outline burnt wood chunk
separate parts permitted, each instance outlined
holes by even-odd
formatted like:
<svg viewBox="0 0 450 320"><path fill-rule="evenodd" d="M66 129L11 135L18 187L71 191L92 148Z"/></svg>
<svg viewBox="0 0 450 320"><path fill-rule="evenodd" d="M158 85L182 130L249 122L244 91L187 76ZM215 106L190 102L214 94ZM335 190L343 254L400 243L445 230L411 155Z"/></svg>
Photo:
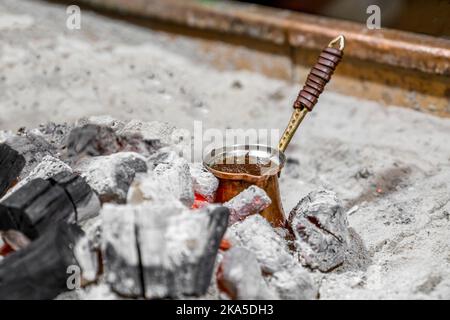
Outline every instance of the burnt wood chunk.
<svg viewBox="0 0 450 320"><path fill-rule="evenodd" d="M31 239L35 239L56 221L64 220L75 221L75 213L73 205L70 199L63 188L58 185L54 185L50 182L42 179L34 179L15 192L5 200L0 203L0 226L1 230L15 229L22 232Z"/></svg>
<svg viewBox="0 0 450 320"><path fill-rule="evenodd" d="M64 171L48 179L53 185L57 185L63 188L73 205L76 216L75 219L77 223L85 219L94 217L98 214L101 206L100 201L89 185L87 183L84 178L76 174Z"/></svg>
<svg viewBox="0 0 450 320"><path fill-rule="evenodd" d="M52 299L61 293L68 290L67 284L68 278L71 274L68 271L68 267L78 265L72 250L76 243L83 233L81 229L75 225L63 222L59 222L52 227L39 238L26 247L7 256L0 264L0 299L14 300L21 299Z"/></svg>
<svg viewBox="0 0 450 320"><path fill-rule="evenodd" d="M212 207L196 213L187 212L169 217L142 211L138 212L137 221L137 239L139 244L145 290L145 297L149 299L168 298L179 298L185 296L199 296L205 294L211 282L215 262L220 242L227 228L229 216L229 210L224 207Z"/></svg>
<svg viewBox="0 0 450 320"><path fill-rule="evenodd" d="M55 147L50 144L43 138L37 135L30 133L25 134L27 135L19 136L14 136L7 139L4 143L14 150L19 154L24 157L25 163L20 173L19 178L22 179L29 175L30 172L42 161L45 156L55 156Z"/></svg>
<svg viewBox="0 0 450 320"><path fill-rule="evenodd" d="M92 124L86 124L86 125L72 129L67 140L67 153L70 158L77 159L87 156L96 156L112 154L121 151L121 143L114 130L108 127Z"/></svg>
<svg viewBox="0 0 450 320"><path fill-rule="evenodd" d="M15 150L8 145L3 142L0 146L0 197L2 197L5 193L12 185L19 176L21 172L25 165L25 158L21 155Z"/></svg>
<svg viewBox="0 0 450 320"><path fill-rule="evenodd" d="M139 255L136 237L135 216L132 208L128 209L121 206L110 204L105 204L101 213L103 225L102 241L104 250L103 255L106 278L106 282L110 285L113 291L123 296L130 297L143 297L143 288Z"/></svg>

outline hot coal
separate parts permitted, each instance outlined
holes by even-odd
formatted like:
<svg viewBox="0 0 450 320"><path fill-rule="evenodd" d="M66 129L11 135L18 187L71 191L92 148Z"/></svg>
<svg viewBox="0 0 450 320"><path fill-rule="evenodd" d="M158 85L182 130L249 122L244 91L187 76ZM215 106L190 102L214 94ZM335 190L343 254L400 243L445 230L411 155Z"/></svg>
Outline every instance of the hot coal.
<svg viewBox="0 0 450 320"><path fill-rule="evenodd" d="M203 197L209 202L213 202L215 198L215 193L218 187L219 183L218 179L209 171L204 167L202 163L194 163L190 165L190 173L192 178L193 184L194 193Z"/></svg>
<svg viewBox="0 0 450 320"><path fill-rule="evenodd" d="M10 146L8 144L2 143L0 146L0 198L4 195L7 190L11 187L19 176L21 172L25 165L25 158Z"/></svg>
<svg viewBox="0 0 450 320"><path fill-rule="evenodd" d="M5 245L6 245L13 251L18 251L28 246L31 242L31 240L21 232L16 230L12 230L0 231L0 233L1 237Z"/></svg>
<svg viewBox="0 0 450 320"><path fill-rule="evenodd" d="M306 266L325 272L329 271L343 264L348 246L348 240L349 236L347 216L341 202L333 191L320 190L322 191L312 192L300 201L297 205L290 213L289 218L289 222L296 238L295 245L299 253L301 262Z"/></svg>
<svg viewBox="0 0 450 320"><path fill-rule="evenodd" d="M261 212L271 204L271 200L268 196L264 190L254 185L252 185L233 198L227 202L222 204L230 210L230 217L229 224L231 225L246 218L248 216Z"/></svg>
<svg viewBox="0 0 450 320"><path fill-rule="evenodd" d="M75 210L72 202L63 188L58 185L54 185L49 181L41 179L34 179L19 189L6 199L0 203L0 230L5 230L14 229L22 232L31 239L35 239L42 234L48 229L52 229L55 222L63 220L71 221L75 221Z"/></svg>
<svg viewBox="0 0 450 320"><path fill-rule="evenodd" d="M72 249L79 238L82 234L82 230L75 225L62 222L56 224L39 238L26 247L7 256L0 264L0 299L10 300L23 299L53 299L59 294L68 290L67 283L69 274L67 273L69 266L77 266L77 262L73 254Z"/></svg>

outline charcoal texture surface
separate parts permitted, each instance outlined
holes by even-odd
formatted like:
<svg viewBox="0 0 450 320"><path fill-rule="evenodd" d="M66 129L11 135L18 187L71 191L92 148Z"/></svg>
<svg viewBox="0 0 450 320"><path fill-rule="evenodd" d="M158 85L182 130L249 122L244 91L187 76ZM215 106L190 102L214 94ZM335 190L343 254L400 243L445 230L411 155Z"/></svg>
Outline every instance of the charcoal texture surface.
<svg viewBox="0 0 450 320"><path fill-rule="evenodd" d="M293 257L289 251L287 243L283 236L276 231L265 218L260 215L253 215L240 222L236 223L232 225L227 233L227 238L229 238L233 245L241 246L249 250L254 253L264 273L272 274L289 266L295 262Z"/></svg>
<svg viewBox="0 0 450 320"><path fill-rule="evenodd" d="M218 271L217 279L219 288L228 295L229 298L234 299L243 299L247 300L258 299L272 299L276 298L276 295L270 291L262 275L262 270L253 252L241 247L234 247L225 253Z"/></svg>
<svg viewBox="0 0 450 320"><path fill-rule="evenodd" d="M296 238L295 245L300 255L300 259L303 264L311 268L326 272L338 266L343 264L348 246L348 240L349 236L347 216L341 203L334 192L325 190L321 190L316 192L312 192L300 201L294 209L290 212L289 221Z"/></svg>
<svg viewBox="0 0 450 320"><path fill-rule="evenodd" d="M63 188L57 185L53 185L48 181L41 179L36 179L31 181L15 192L9 197L0 203L0 226L1 230L15 229L22 232L31 239L35 239L49 228L53 228L54 223L61 220L75 221L75 213L73 205L70 199Z"/></svg>
<svg viewBox="0 0 450 320"><path fill-rule="evenodd" d="M25 165L25 158L15 150L5 143L1 143L0 146L0 197L4 195L4 194L13 183L19 176L21 172Z"/></svg>
<svg viewBox="0 0 450 320"><path fill-rule="evenodd" d="M78 175L68 172L60 172L49 179L53 184L62 187L71 201L73 205L76 214L75 221L80 222L84 220L98 215L101 205L97 196L85 180L85 179Z"/></svg>
<svg viewBox="0 0 450 320"><path fill-rule="evenodd" d="M126 202L128 190L136 174L148 171L144 156L131 152L121 152L115 154L82 159L74 169L74 171L79 173L85 178L87 182L97 193L102 202L113 202L122 203Z"/></svg>
<svg viewBox="0 0 450 320"><path fill-rule="evenodd" d="M318 289L308 273L301 265L293 264L286 269L275 272L269 279L269 287L275 290L279 299L286 300L307 300L316 299L318 294Z"/></svg>
<svg viewBox="0 0 450 320"><path fill-rule="evenodd" d="M259 213L266 208L271 204L271 200L268 196L264 190L254 185L252 185L230 200L223 204L225 207L229 208L230 212L230 218L229 225L233 224L244 219L248 216Z"/></svg>
<svg viewBox="0 0 450 320"><path fill-rule="evenodd" d="M68 290L67 283L69 274L67 272L69 266L77 266L77 262L73 254L72 249L76 241L82 234L82 230L75 225L62 222L56 224L38 239L25 248L9 255L0 263L0 299L6 299L10 300L19 299L53 299L59 294Z"/></svg>
<svg viewBox="0 0 450 320"><path fill-rule="evenodd" d="M103 240L104 260L107 280L115 292L125 296L144 297L149 299L164 298L174 298L186 296L199 296L205 293L210 285L216 257L221 239L227 227L228 215L228 209L216 206L193 213L188 211L180 202L170 201L166 203L157 202L155 203L147 202L137 205L128 205L125 210L121 206L109 204L105 205L101 212L103 220Z"/></svg>
<svg viewBox="0 0 450 320"><path fill-rule="evenodd" d="M36 166L34 168L28 175L11 188L5 196L5 198L8 197L17 190L32 180L39 178L47 179L59 173L64 172L71 173L72 169L67 164L60 160L54 157L50 156L45 156L40 163Z"/></svg>
<svg viewBox="0 0 450 320"><path fill-rule="evenodd" d="M121 206L106 203L101 212L101 216L103 221L102 227L103 233L102 244L104 255L104 263L106 276L106 280L110 285L112 290L124 296L131 297L142 297L144 292L142 282L140 260L136 235L136 227L134 209L130 208L125 209Z"/></svg>
<svg viewBox="0 0 450 320"><path fill-rule="evenodd" d="M42 137L38 135L31 133L27 133L26 135L20 136L15 136L8 138L5 142L8 146L16 151L25 158L25 164L20 174L20 179L21 179L29 175L30 172L42 161L45 156L55 156L56 149Z"/></svg>
<svg viewBox="0 0 450 320"><path fill-rule="evenodd" d="M149 158L148 165L150 169L148 173L137 175L130 188L128 195L128 202L133 203L140 203L147 200L164 202L170 199L177 202L180 201L188 207L192 206L194 199L193 186L188 163L185 159L181 158L172 151L156 153Z"/></svg>
<svg viewBox="0 0 450 320"><path fill-rule="evenodd" d="M113 129L108 127L91 124L86 124L85 126L73 128L69 135L67 143L67 153L70 158L80 159L86 156L94 156L107 155L121 151L120 139L116 135Z"/></svg>
<svg viewBox="0 0 450 320"><path fill-rule="evenodd" d="M170 297L175 298L185 296L199 296L205 294L209 286L214 268L214 264L220 242L227 228L229 210L223 207L214 207L196 213L186 212L165 219L160 216L140 214L138 237L141 248L143 275L145 286L145 297L150 298L165 298Z"/></svg>
<svg viewBox="0 0 450 320"><path fill-rule="evenodd" d="M215 194L219 184L219 180L209 171L204 167L202 163L194 163L190 165L190 171L193 183L194 192L204 197L208 202L213 202L215 198Z"/></svg>

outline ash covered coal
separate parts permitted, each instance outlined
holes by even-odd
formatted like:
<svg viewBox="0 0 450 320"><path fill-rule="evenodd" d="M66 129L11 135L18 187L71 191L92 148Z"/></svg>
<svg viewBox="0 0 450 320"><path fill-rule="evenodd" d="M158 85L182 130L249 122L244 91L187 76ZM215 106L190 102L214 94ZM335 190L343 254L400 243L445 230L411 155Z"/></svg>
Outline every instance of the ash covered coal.
<svg viewBox="0 0 450 320"><path fill-rule="evenodd" d="M364 247L360 238L353 229L349 228L346 211L334 192L326 190L322 190L312 192L302 199L292 210L289 215L289 223L295 236L295 245L299 253L300 261L306 266L312 269L317 269L323 272L326 272L343 265L346 260L348 264L352 264L358 255L358 260L361 260L360 267L364 267L369 262L368 254ZM350 254L354 257L349 258Z"/></svg>
<svg viewBox="0 0 450 320"><path fill-rule="evenodd" d="M230 212L230 219L229 224L232 225L238 221L242 221L248 216L259 213L269 206L272 202L264 190L260 188L255 185L252 185L224 204L225 207L229 208Z"/></svg>
<svg viewBox="0 0 450 320"><path fill-rule="evenodd" d="M25 177L19 169L12 176L17 182L0 201L0 229L4 235L21 235L29 241L22 245L19 237L6 237L3 264L8 267L13 256L33 250L49 236L56 237L65 230L61 223L80 225L87 231L69 246L70 257L81 270L81 282L87 292L98 286L107 286L113 295L119 297L156 299L206 296L211 289L215 288L214 298L241 299L273 298L294 299L315 299L315 286L290 249L287 230L281 229L275 230L259 213L271 203L265 191L253 185L222 206L212 204L219 181L200 164L191 164L179 155L177 145L169 143L167 132L176 130L163 124L152 131L149 124L133 121L126 123L106 117L81 120L77 125L64 125L65 131L56 124L40 127L41 146L47 146L50 151L57 149L62 152L50 152L40 160L34 159L33 168ZM141 140L133 142L164 141L165 147L137 149L138 152L125 152L122 137L131 135ZM232 249L219 255L219 250L230 249L223 237L230 224L229 238ZM30 158L12 157L11 163L25 164ZM49 283L49 292L62 291L57 283ZM33 269L29 274L22 274L23 279L34 279ZM10 145L4 144L3 154L9 155ZM290 283L286 282L286 274L295 274ZM60 272L65 263L55 266L55 272Z"/></svg>
<svg viewBox="0 0 450 320"><path fill-rule="evenodd" d="M354 211L349 212L334 192L322 190L315 191L304 197L290 213L287 228L275 228L258 213L271 203L263 189L253 185L220 207L213 204L219 181L199 163L191 164L180 156L179 147L166 136L158 138L158 132L163 135L177 131L162 125L153 132L147 124L141 125L135 121L131 124L108 117L98 117L72 125L67 123L67 130L48 130L38 136L49 149L41 159L36 158L26 175L19 169L9 178L11 182L0 200L0 229L4 237L0 267L11 268L9 257L34 248L51 232L58 232L55 226L60 223L74 223L86 231L86 235L78 237L69 250L81 272L81 289L75 294L79 298L88 298L97 293L108 297L157 299L186 297L224 299L313 299L332 290L336 277L370 272L373 261L373 251L366 249L365 240L351 227L348 221ZM87 125L106 127L106 132L116 138L133 133L135 146L148 146L148 140L154 148L136 148L134 152L124 151L124 145L106 152L95 143L87 143L89 147L69 156L63 147L57 147L63 141L67 141L75 128L83 128ZM47 285L52 296L68 290L53 282ZM20 276L31 281L36 276L32 270ZM88 135L87 141L93 142L91 132L80 130ZM67 265L62 263L53 272L58 272ZM13 234L21 235L30 242L22 241ZM138 130L147 130L147 138ZM8 134L8 139L14 139L16 135ZM21 263L29 264L29 259L24 259ZM52 269L46 265L45 273Z"/></svg>

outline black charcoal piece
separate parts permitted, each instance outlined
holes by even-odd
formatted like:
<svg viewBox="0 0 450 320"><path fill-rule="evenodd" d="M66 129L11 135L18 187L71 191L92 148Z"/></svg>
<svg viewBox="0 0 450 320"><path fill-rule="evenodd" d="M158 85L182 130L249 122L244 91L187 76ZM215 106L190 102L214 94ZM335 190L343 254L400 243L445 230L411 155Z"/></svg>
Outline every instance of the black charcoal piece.
<svg viewBox="0 0 450 320"><path fill-rule="evenodd" d="M31 239L35 239L56 221L64 220L75 221L75 213L73 205L70 199L63 188L57 185L53 185L48 181L41 179L34 179L19 189L6 199L0 203L0 226L1 230L15 229L22 232Z"/></svg>
<svg viewBox="0 0 450 320"><path fill-rule="evenodd" d="M38 239L25 248L9 255L0 263L0 299L10 300L25 299L29 300L46 299L52 299L61 293L68 290L69 266L79 266L73 254L73 248L78 239L82 236L83 232L78 226L62 222L58 222Z"/></svg>
<svg viewBox="0 0 450 320"><path fill-rule="evenodd" d="M48 179L52 184L57 185L63 188L73 204L76 215L75 219L78 223L85 219L94 217L98 214L101 207L100 201L89 185L87 183L82 177L76 174L65 171L63 171Z"/></svg>
<svg viewBox="0 0 450 320"><path fill-rule="evenodd" d="M42 161L45 156L55 156L56 151L54 147L48 143L45 139L37 135L28 132L25 136L15 136L8 138L5 142L5 144L22 156L24 157L25 161L23 168L20 173L19 177L22 179L29 175L30 172Z"/></svg>
<svg viewBox="0 0 450 320"><path fill-rule="evenodd" d="M19 176L21 172L25 165L25 158L15 150L8 145L3 142L0 146L0 197L2 197L8 189L14 182Z"/></svg>
<svg viewBox="0 0 450 320"><path fill-rule="evenodd" d="M85 156L96 156L113 154L120 151L121 147L120 139L116 135L113 129L105 126L101 126L93 124L86 124L86 125L72 129L67 140L67 153L70 158L79 159Z"/></svg>

